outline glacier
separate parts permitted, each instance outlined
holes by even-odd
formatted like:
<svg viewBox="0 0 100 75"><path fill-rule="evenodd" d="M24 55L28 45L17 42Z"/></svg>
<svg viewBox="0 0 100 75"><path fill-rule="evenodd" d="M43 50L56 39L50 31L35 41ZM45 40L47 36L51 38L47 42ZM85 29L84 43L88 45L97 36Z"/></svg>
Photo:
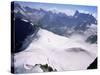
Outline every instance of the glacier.
<svg viewBox="0 0 100 75"><path fill-rule="evenodd" d="M36 35L37 37L33 40L32 41L28 47L23 51L14 54L14 65L16 73L22 73L39 72L43 72L43 70L39 67L41 66L35 64L40 64L44 65L47 64L58 71L76 70L86 70L89 65L94 61L97 56L97 44L91 44L86 42L84 38L85 38L85 36L79 35L74 35L70 37L66 37L58 35L52 32L45 29L40 28Z"/></svg>

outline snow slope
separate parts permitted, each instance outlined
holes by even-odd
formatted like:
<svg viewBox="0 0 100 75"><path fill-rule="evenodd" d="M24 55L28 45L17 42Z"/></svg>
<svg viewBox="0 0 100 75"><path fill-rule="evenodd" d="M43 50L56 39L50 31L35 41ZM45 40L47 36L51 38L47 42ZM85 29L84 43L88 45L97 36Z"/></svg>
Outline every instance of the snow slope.
<svg viewBox="0 0 100 75"><path fill-rule="evenodd" d="M71 38L67 38L63 36L57 35L51 32L44 29L40 29L37 34L37 38L35 38L29 46L23 51L19 53L16 53L14 56L15 61L14 64L16 71L16 73L33 72L44 72L38 67L39 68L34 67L36 63L37 64L47 64L54 68L52 69L57 69L57 71L74 70L83 70L87 69L88 66L94 61L97 56L97 45L95 44L90 44L85 42L83 38L79 36L75 36ZM28 70L30 71L27 71Z"/></svg>

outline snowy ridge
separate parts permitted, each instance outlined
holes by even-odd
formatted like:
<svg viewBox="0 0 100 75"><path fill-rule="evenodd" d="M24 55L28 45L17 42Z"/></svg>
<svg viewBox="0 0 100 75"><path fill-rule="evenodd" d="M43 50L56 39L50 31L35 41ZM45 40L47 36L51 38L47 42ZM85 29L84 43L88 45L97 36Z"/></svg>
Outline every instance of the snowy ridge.
<svg viewBox="0 0 100 75"><path fill-rule="evenodd" d="M37 64L47 64L54 68L55 69L57 69L57 71L72 70L82 70L87 69L88 66L94 61L97 56L97 45L95 44L90 44L85 42L84 39L78 36L74 36L75 38L71 37L73 38L68 38L63 36L57 35L49 31L44 29L40 29L37 34L37 38L34 40L32 42L28 47L28 48L23 51L19 53L16 53L14 57L15 59L15 63L14 61L15 68L17 73L20 73L19 69L23 70L25 70L20 72L27 72L26 69L27 71L27 66L26 66L27 64L31 66L35 66ZM37 67L31 69L31 68L30 66L28 70L31 70L33 72L42 72L42 70L35 68ZM76 38L78 39L75 39Z"/></svg>

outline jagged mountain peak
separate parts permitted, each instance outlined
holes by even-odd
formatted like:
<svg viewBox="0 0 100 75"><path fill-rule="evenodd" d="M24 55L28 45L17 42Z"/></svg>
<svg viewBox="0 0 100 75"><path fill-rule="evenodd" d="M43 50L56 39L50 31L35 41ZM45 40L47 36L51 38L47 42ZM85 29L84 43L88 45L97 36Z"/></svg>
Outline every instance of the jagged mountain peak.
<svg viewBox="0 0 100 75"><path fill-rule="evenodd" d="M74 16L78 16L80 14L78 10L77 9L74 15Z"/></svg>

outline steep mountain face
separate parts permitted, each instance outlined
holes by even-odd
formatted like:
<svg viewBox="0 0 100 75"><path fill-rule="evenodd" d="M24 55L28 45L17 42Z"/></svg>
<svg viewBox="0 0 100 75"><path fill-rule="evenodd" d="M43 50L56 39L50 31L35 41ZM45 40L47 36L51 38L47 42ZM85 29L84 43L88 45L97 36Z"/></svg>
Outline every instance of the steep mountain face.
<svg viewBox="0 0 100 75"><path fill-rule="evenodd" d="M36 28L31 25L30 22L26 22L18 18L16 18L14 22L15 28L15 53L18 52L22 51L19 49L22 47L23 43L28 36L33 34L34 33L35 33Z"/></svg>

